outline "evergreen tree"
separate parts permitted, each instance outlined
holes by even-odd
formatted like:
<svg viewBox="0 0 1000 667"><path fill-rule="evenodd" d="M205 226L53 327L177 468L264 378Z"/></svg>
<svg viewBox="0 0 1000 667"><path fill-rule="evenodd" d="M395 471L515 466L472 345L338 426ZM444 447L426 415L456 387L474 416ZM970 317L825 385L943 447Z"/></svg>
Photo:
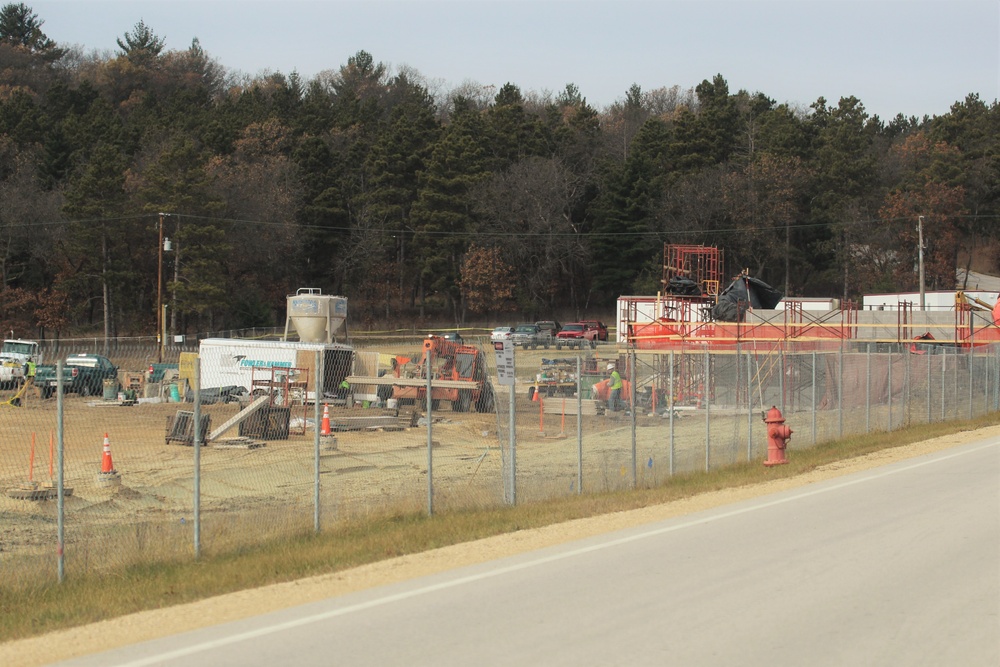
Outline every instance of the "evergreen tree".
<svg viewBox="0 0 1000 667"><path fill-rule="evenodd" d="M122 56L135 66L145 68L152 66L158 59L165 45L165 39L157 35L141 19L131 30L116 40Z"/></svg>
<svg viewBox="0 0 1000 667"><path fill-rule="evenodd" d="M420 174L420 192L412 210L412 218L415 229L414 242L415 257L418 270L418 293L422 317L430 297L441 297L452 310L458 322L461 316L461 295L458 288L463 252L468 242L467 236L472 220L471 204L468 198L472 188L487 176L488 155L481 143L484 132L482 119L465 99L457 99L451 123L435 146L425 171Z"/></svg>
<svg viewBox="0 0 1000 667"><path fill-rule="evenodd" d="M0 44L6 44L23 48L35 54L43 54L50 60L55 60L62 56L63 51L56 48L55 42L45 35L41 28L44 23L31 8L22 3L9 3L0 8Z"/></svg>

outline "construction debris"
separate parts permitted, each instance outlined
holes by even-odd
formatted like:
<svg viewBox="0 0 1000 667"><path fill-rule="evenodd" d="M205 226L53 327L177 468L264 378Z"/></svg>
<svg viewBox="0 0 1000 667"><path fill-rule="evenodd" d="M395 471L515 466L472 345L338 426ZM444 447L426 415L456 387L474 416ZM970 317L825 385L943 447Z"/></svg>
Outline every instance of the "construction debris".
<svg viewBox="0 0 1000 667"><path fill-rule="evenodd" d="M266 446L265 442L245 437L237 437L235 438L228 438L212 441L212 448L221 449L258 449Z"/></svg>

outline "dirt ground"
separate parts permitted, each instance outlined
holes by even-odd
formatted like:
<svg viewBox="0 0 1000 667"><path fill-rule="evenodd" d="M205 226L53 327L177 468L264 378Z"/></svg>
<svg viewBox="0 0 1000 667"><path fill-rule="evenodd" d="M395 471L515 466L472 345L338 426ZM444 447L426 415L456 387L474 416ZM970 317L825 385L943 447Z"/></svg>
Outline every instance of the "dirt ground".
<svg viewBox="0 0 1000 667"><path fill-rule="evenodd" d="M123 645L190 630L205 625L225 622L385 584L391 583L579 539L606 532L657 521L807 484L950 448L979 438L1000 436L1000 426L978 431L960 433L833 464L799 477L710 493L668 504L587 519L485 539L385 561L346 571L232 594L172 608L149 611L44 636L0 645L0 663L28 667L109 649L114 645Z"/></svg>

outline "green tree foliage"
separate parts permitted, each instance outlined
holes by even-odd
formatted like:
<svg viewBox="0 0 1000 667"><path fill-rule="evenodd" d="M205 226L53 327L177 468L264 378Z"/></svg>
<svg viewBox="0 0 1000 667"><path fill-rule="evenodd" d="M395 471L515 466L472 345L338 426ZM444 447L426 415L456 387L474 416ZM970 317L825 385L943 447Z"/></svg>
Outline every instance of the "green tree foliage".
<svg viewBox="0 0 1000 667"><path fill-rule="evenodd" d="M472 205L469 196L473 188L488 177L487 166L490 162L490 155L483 143L485 129L482 117L463 99L455 100L455 112L450 126L445 130L430 157L426 169L420 174L418 198L412 209L412 218L415 231L413 244L418 268L418 296L421 308L426 307L428 298L442 299L458 318L462 307L458 279L467 237L473 222Z"/></svg>
<svg viewBox="0 0 1000 667"><path fill-rule="evenodd" d="M822 97L806 109L775 104L765 92L732 91L723 75L715 74L691 89L628 87L612 105L596 110L574 83L554 95L524 91L513 81L497 89L468 81L450 92L411 69L395 70L363 49L308 80L295 73L236 74L215 61L197 39L175 51L142 20L118 38L115 52L61 50L42 31L43 21L24 3L0 7L0 310L10 321L62 335L103 329L107 336L150 334L155 315L159 213L174 244L165 269L171 329L178 332L282 322L286 295L305 285L348 296L359 326L398 323L398 319L489 317L498 314L608 317L619 294L658 292L664 243L705 244L725 249L730 276L744 268L790 294L856 297L862 291L906 289L914 285L915 216L925 216L929 284L950 290L955 266L991 271L1000 263L1000 106L971 93L940 117L882 120L868 115L861 101L848 95L831 105Z"/></svg>
<svg viewBox="0 0 1000 667"><path fill-rule="evenodd" d="M127 196L125 188L127 160L118 148L108 143L100 143L90 153L86 161L77 170L66 193L65 213L73 219L62 247L62 268L56 281L61 291L76 295L76 304L84 309L81 314L93 321L96 312L100 312L106 339L116 332L116 313L121 311L117 304L119 298L126 300L136 297L132 289L137 283L131 259L134 242L133 226L125 222Z"/></svg>
<svg viewBox="0 0 1000 667"><path fill-rule="evenodd" d="M132 27L132 29L116 40L122 56L132 64L138 67L149 67L154 64L165 46L165 39L156 35L150 27L141 20Z"/></svg>
<svg viewBox="0 0 1000 667"><path fill-rule="evenodd" d="M181 136L169 140L158 146L151 146L153 161L135 181L136 196L149 214L169 213L175 242L172 256L173 278L166 282L172 308L170 328L172 332L185 325L178 319L194 316L207 327L211 326L216 315L220 316L226 311L228 290L229 246L225 236L226 221L215 218L223 204L212 195L213 178L207 167L208 155L189 138ZM148 247L156 250L157 242L151 242Z"/></svg>
<svg viewBox="0 0 1000 667"><path fill-rule="evenodd" d="M62 56L63 51L57 48L55 42L45 35L41 28L44 23L31 8L22 3L9 3L0 8L0 43L24 49L35 54L41 54L50 60L55 60Z"/></svg>

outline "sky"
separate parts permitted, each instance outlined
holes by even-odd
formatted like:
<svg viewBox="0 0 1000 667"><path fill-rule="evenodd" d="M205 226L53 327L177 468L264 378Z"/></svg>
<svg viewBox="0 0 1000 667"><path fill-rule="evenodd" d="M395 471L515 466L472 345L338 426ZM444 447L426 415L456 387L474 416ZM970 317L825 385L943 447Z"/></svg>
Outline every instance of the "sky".
<svg viewBox="0 0 1000 667"><path fill-rule="evenodd" d="M919 117L941 115L972 92L989 104L1000 98L1000 2L996 0L234 0L21 0L37 14L46 35L60 44L114 53L117 41L141 20L166 42L167 50L185 50L196 37L205 51L228 70L250 74L296 71L305 81L326 70L336 71L361 49L396 73L403 67L419 72L435 88L449 89L468 83L496 89L510 82L526 93L557 95L572 83L598 111L622 99L634 83L645 91L678 86L685 91L721 73L731 91L760 92L779 103L805 108L823 96L832 107L843 97L858 97L869 114L888 120L899 114Z"/></svg>

